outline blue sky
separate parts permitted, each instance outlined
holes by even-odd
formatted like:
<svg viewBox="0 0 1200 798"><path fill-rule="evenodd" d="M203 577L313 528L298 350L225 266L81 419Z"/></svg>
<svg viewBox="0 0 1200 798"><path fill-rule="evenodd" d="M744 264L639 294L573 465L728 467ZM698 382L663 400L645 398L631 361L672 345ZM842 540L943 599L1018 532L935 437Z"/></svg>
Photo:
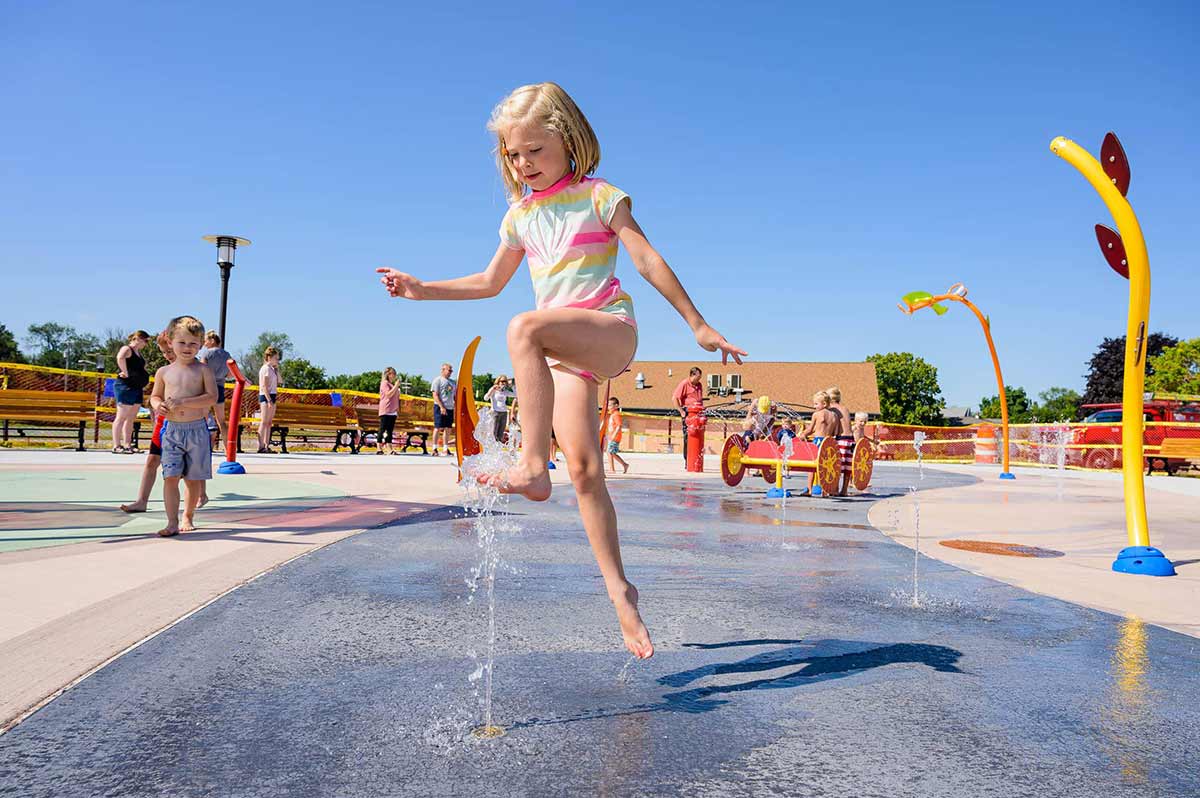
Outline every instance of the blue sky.
<svg viewBox="0 0 1200 798"><path fill-rule="evenodd" d="M494 249L505 204L484 125L492 106L514 86L542 80L561 82L588 114L604 149L599 174L633 195L635 215L713 325L762 360L859 360L873 352L912 351L935 363L948 402L969 405L995 390L981 334L966 311L904 317L894 305L910 289L938 291L961 279L991 318L1008 382L1036 392L1053 385L1081 388L1086 361L1102 337L1123 334L1128 288L1103 262L1091 230L1109 215L1084 179L1047 149L1054 135L1068 135L1095 152L1109 128L1120 135L1132 164L1131 201L1145 228L1153 275L1152 329L1198 336L1196 234L1200 217L1200 12L1193 3L993 4L803 4L651 3L632 11L618 4L168 3L6 3L0 35L0 235L5 291L0 320L21 335L29 324L54 319L97 332L107 327L152 328L187 311L216 326L220 280L203 233L232 232L254 240L233 273L228 328L232 352L265 328L287 331L301 354L337 373L393 366L432 375L443 359L456 360L469 336L483 334L480 370L508 371L502 333L509 317L533 303L524 268L499 298L475 303L408 303L387 298L372 272L381 264L440 279L482 269ZM623 253L617 271L636 299L643 359L707 359L673 311L636 273Z"/></svg>

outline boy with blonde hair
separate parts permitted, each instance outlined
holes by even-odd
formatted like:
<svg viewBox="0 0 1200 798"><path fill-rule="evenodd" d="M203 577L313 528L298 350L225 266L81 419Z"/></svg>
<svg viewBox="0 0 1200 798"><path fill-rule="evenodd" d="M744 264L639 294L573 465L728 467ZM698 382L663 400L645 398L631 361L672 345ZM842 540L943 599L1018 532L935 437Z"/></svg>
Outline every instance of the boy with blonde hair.
<svg viewBox="0 0 1200 798"><path fill-rule="evenodd" d="M212 371L195 359L202 345L205 328L199 320L190 316L181 316L168 329L170 344L175 356L174 362L157 370L150 404L167 422L161 434L162 464L167 525L157 533L164 538L194 529L194 515L199 498L211 476L211 443L205 418L209 409L216 402L216 386ZM188 489L183 525L179 519L180 491L179 482L182 477Z"/></svg>
<svg viewBox="0 0 1200 798"><path fill-rule="evenodd" d="M813 395L814 411L810 421L801 434L802 438L810 441L818 446L825 437L837 435L840 424L839 416L829 408L830 402L829 394L825 391L819 391Z"/></svg>
<svg viewBox="0 0 1200 798"><path fill-rule="evenodd" d="M841 391L836 385L825 390L831 399L829 408L839 416L839 426L836 438L839 454L841 473L841 481L838 496L846 496L851 478L855 440L851 427L851 416L849 412L841 403Z"/></svg>

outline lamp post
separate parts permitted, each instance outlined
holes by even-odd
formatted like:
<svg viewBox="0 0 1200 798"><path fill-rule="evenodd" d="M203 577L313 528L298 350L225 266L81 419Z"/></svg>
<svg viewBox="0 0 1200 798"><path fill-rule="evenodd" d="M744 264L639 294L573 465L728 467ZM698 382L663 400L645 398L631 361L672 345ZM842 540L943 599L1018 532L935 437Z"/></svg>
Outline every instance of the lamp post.
<svg viewBox="0 0 1200 798"><path fill-rule="evenodd" d="M1002 443L1003 447L1001 479L1011 480L1016 478L1010 470L1009 455L1009 416L1005 385L991 332L990 318L986 316L970 301L966 299L968 289L961 283L955 283L945 294L933 296L927 292L911 292L903 297L899 309L907 315L912 315L915 311L928 307L932 308L937 315L944 315L948 309L939 303L943 301L954 301L965 305L977 318L981 325L989 351L997 381L1002 420Z"/></svg>
<svg viewBox="0 0 1200 798"><path fill-rule="evenodd" d="M251 241L236 236L226 235L205 235L203 239L217 246L217 264L221 272L221 293L219 331L222 346L226 346L226 313L229 275L234 263L236 249L240 246L245 247L250 245Z"/></svg>

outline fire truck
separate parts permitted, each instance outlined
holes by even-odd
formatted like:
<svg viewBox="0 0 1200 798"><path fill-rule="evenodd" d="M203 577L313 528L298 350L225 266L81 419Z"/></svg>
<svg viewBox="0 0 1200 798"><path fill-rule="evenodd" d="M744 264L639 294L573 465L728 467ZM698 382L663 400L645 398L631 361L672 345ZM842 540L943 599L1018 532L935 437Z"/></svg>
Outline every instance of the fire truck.
<svg viewBox="0 0 1200 798"><path fill-rule="evenodd" d="M1156 398L1151 394L1144 403L1145 422L1157 422L1144 427L1144 454L1148 472L1162 471L1172 475L1181 469L1200 465L1200 427L1189 427L1183 425L1200 423L1200 397ZM1073 425L1071 442L1073 447L1071 458L1072 464L1098 469L1120 468L1122 458L1121 441L1122 404L1118 403L1085 404L1080 409L1089 412L1081 424ZM1180 422L1180 426L1172 426L1170 422Z"/></svg>

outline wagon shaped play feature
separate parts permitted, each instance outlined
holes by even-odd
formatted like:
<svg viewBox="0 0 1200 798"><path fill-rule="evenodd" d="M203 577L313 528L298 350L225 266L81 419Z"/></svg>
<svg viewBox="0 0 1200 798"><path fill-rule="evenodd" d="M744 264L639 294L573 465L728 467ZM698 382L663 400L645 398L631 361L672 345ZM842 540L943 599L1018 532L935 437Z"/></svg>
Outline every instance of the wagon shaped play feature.
<svg viewBox="0 0 1200 798"><path fill-rule="evenodd" d="M738 486L748 470L757 470L767 484L778 485L781 465L791 472L814 473L813 483L821 488L822 495L836 495L842 467L836 439L829 437L822 440L819 446L807 441L793 440L789 457L779 444L771 440L754 440L747 447L741 436L735 434L726 439L721 458L721 470L724 481L731 486ZM851 468L851 482L859 492L868 487L873 469L873 457L869 442L856 445Z"/></svg>

